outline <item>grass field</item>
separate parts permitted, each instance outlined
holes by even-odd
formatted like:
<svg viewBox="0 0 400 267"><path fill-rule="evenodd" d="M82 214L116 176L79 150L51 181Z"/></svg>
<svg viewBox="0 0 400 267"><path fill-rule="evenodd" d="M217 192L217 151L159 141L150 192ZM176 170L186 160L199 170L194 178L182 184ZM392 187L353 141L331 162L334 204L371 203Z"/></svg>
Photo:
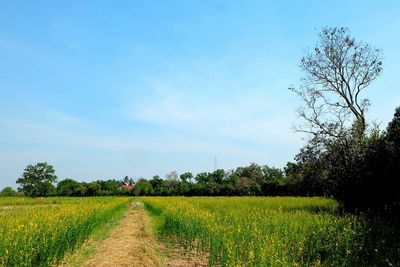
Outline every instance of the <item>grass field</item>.
<svg viewBox="0 0 400 267"><path fill-rule="evenodd" d="M209 264L227 266L372 266L397 266L400 262L400 251L399 240L396 228L380 220L354 216L338 216L337 211L338 205L334 200L322 198L306 198L284 197L266 198L246 197L228 198L220 197L216 198L198 197L187 198L183 197L144 197L143 201L147 210L161 221L159 229L163 235L172 235L178 238L190 248L200 250L209 254Z"/></svg>
<svg viewBox="0 0 400 267"><path fill-rule="evenodd" d="M49 266L59 263L63 258L66 252L70 252L79 245L96 229L102 226L116 216L121 216L128 206L130 198L103 197L89 198L0 198L0 266Z"/></svg>

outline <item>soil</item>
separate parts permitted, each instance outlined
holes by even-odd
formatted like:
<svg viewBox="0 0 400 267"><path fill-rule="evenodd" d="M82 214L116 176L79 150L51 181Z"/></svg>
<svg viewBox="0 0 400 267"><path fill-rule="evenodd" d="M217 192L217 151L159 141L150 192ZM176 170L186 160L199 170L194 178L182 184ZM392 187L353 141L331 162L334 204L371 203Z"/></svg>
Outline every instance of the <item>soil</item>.
<svg viewBox="0 0 400 267"><path fill-rule="evenodd" d="M119 224L106 239L101 242L92 256L83 266L87 267L118 266L136 266L151 267L155 266L159 267L164 266L182 267L191 266L207 266L208 261L205 256L195 252L186 250L183 246L176 242L166 244L156 237L150 229L150 219L141 205L132 205L121 220Z"/></svg>

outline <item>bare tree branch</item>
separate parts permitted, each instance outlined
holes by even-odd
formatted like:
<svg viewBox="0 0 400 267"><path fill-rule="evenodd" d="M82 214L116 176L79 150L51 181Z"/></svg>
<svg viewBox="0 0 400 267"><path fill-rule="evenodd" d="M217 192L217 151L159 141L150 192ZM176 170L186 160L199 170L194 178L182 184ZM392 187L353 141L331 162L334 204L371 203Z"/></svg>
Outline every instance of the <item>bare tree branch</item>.
<svg viewBox="0 0 400 267"><path fill-rule="evenodd" d="M332 28L324 28L319 35L319 41L313 50L309 50L301 60L300 67L304 72L299 89L291 88L302 100L303 104L299 110L299 116L306 122L295 130L307 133L322 139L342 138L355 122L359 123L362 134L366 129L365 112L369 104L368 99L361 99L359 94L379 76L382 70L381 51L362 42L357 42L349 36L348 28Z"/></svg>

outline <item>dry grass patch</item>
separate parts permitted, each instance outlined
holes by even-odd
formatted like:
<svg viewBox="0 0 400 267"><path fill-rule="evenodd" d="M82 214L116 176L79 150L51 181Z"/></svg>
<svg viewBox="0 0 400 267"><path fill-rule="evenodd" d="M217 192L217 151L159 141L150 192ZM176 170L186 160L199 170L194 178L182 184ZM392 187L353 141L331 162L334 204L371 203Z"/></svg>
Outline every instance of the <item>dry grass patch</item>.
<svg viewBox="0 0 400 267"><path fill-rule="evenodd" d="M119 225L115 228L108 238L103 241L94 254L83 266L91 267L92 266L150 266L165 266L162 258L160 255L160 247L152 233L148 228L149 220L142 207L131 207L121 220Z"/></svg>

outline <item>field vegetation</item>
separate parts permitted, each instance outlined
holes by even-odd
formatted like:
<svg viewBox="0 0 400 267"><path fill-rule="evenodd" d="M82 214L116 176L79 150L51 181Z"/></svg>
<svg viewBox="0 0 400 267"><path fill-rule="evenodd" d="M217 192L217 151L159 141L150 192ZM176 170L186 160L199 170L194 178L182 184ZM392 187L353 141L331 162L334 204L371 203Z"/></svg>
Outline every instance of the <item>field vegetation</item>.
<svg viewBox="0 0 400 267"><path fill-rule="evenodd" d="M180 197L163 198L159 197L143 197L145 208L161 220L160 233L164 235L177 237L190 248L209 253L209 265L236 266L336 266L396 265L400 263L400 248L398 239L395 234L395 228L380 221L352 215L338 216L337 211L338 205L335 200L323 198L275 197L262 198L258 197L218 197L210 198L194 197L190 198Z"/></svg>
<svg viewBox="0 0 400 267"><path fill-rule="evenodd" d="M121 216L127 208L130 199L126 197L122 198L111 197L89 198L10 198L5 197L0 199L0 266L50 266L61 262L65 254L72 251L85 241L95 229L103 226L109 221L117 216Z"/></svg>

